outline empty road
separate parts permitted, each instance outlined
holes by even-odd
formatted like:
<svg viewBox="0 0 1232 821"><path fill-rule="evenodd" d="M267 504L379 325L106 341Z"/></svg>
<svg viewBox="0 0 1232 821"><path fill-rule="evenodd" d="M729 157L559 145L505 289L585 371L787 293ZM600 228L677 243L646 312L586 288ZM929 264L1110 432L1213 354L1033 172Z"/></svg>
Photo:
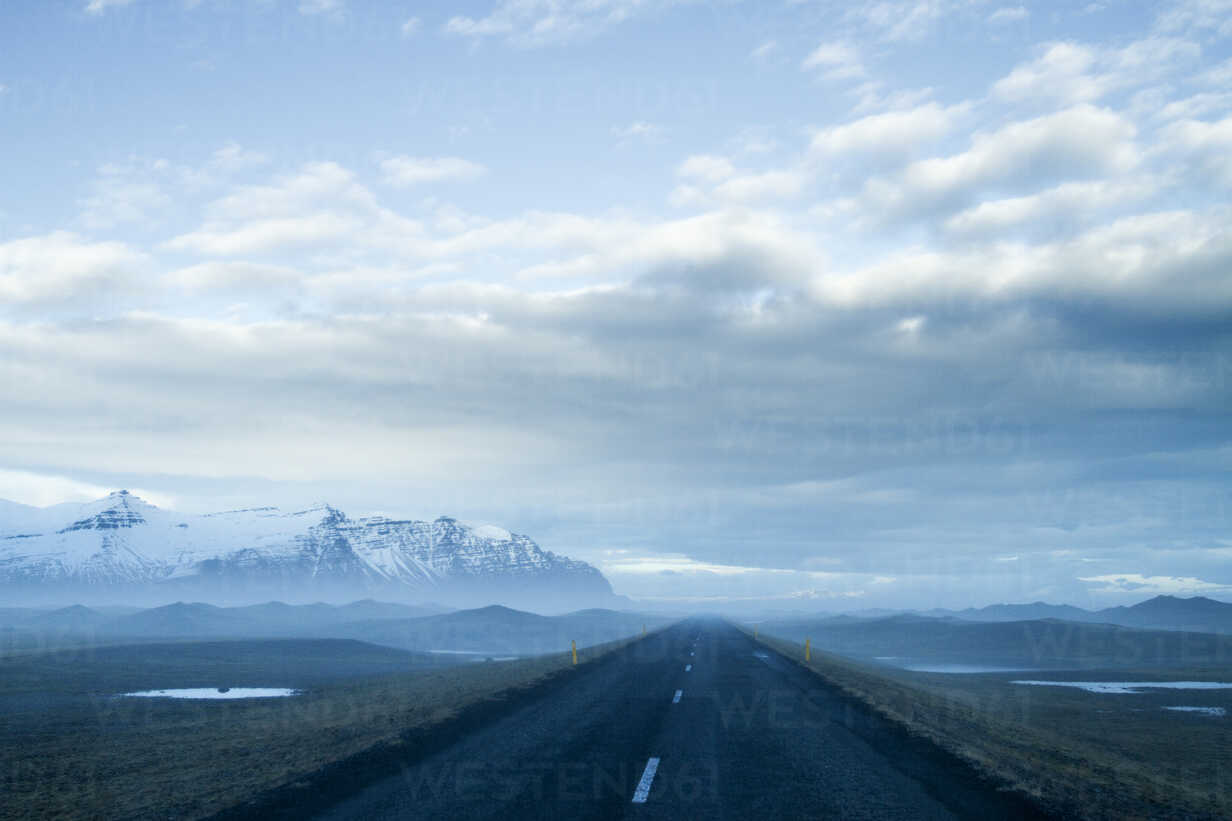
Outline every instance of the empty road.
<svg viewBox="0 0 1232 821"><path fill-rule="evenodd" d="M692 819L885 818L919 819L1039 817L1030 808L984 784L959 763L900 732L853 704L813 675L752 641L729 624L715 620L691 620L668 628L577 671L573 679L488 725L461 735L431 755L402 763L400 774L378 780L317 815L321 819Z"/></svg>

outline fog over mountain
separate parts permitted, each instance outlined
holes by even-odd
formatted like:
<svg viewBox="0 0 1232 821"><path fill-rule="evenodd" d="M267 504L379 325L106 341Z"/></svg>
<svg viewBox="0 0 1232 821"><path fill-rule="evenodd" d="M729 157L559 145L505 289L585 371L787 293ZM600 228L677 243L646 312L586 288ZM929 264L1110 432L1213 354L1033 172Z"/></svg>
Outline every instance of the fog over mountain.
<svg viewBox="0 0 1232 821"><path fill-rule="evenodd" d="M529 538L492 525L470 526L444 516L430 522L374 516L354 519L325 503L291 513L265 507L190 516L159 508L124 490L93 502L37 508L6 503L0 521L0 589L8 602L162 603L188 597L228 602L352 600L371 595L448 604L504 602L530 604L541 610L604 606L618 602L604 576L591 565L545 551Z"/></svg>

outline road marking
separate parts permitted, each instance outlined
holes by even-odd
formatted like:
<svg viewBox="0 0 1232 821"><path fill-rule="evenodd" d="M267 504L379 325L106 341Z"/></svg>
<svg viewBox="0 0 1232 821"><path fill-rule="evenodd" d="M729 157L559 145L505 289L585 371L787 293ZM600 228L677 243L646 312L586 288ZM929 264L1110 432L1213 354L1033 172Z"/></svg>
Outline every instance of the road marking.
<svg viewBox="0 0 1232 821"><path fill-rule="evenodd" d="M632 803L646 803L660 759L656 757L650 757L632 799Z"/></svg>
<svg viewBox="0 0 1232 821"><path fill-rule="evenodd" d="M695 654L692 650L690 653L690 657L693 657Z"/></svg>
<svg viewBox="0 0 1232 821"><path fill-rule="evenodd" d="M692 668L692 664L687 664L685 670L685 672L690 672Z"/></svg>
<svg viewBox="0 0 1232 821"><path fill-rule="evenodd" d="M681 699L682 695L682 690L678 689L675 692L672 702L674 704L679 703Z"/></svg>

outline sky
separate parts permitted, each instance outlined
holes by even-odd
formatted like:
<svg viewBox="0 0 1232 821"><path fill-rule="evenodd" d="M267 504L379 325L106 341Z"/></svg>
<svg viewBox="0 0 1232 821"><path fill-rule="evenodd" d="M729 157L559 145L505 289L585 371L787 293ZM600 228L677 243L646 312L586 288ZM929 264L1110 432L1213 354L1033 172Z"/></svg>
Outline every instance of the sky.
<svg viewBox="0 0 1232 821"><path fill-rule="evenodd" d="M129 488L155 503L188 512L325 500L345 510L496 523L600 567L618 592L648 603L740 603L826 610L977 605L1040 600L1106 607L1164 593L1232 599L1232 0L1002 4L996 1L481 0L443 4L312 0L0 0L0 497L38 506Z"/></svg>

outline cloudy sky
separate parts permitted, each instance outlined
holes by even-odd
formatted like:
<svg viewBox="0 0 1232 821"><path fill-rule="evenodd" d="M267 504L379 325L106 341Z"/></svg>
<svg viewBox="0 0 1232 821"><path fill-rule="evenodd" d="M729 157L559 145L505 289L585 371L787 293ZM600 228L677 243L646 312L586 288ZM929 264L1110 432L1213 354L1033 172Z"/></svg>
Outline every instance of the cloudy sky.
<svg viewBox="0 0 1232 821"><path fill-rule="evenodd" d="M601 567L621 593L648 600L747 601L831 609L1047 600L1106 606L1165 592L1232 597L1232 1L999 4L999 0L824 1L486 0L432 4L318 0L56 0L0 4L0 497L36 504L94 497L121 486L183 511L327 500L353 514L373 511L498 523Z"/></svg>

